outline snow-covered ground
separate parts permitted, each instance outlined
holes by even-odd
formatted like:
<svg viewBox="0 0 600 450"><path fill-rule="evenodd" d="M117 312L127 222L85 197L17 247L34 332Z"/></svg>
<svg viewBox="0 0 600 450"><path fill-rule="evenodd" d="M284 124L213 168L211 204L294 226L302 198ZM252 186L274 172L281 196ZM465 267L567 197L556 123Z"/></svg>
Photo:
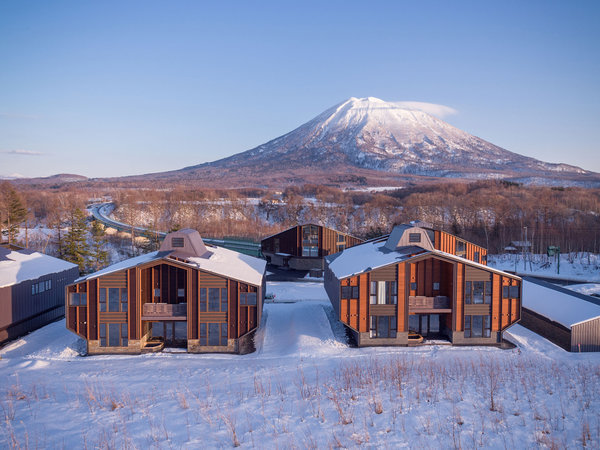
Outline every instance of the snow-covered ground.
<svg viewBox="0 0 600 450"><path fill-rule="evenodd" d="M57 448L226 448L238 445L248 448L318 448L371 446L381 448L521 448L544 447L573 448L600 447L600 354L570 354L518 325L505 335L519 346L513 350L477 347L351 348L345 342L343 327L334 324L333 330L328 319L331 309L321 283L268 283L267 291L275 294L275 302L265 304L263 323L256 337L257 352L247 355L197 355L170 353L135 356L79 356L81 341L65 329L64 321L53 323L0 349L0 447Z"/></svg>
<svg viewBox="0 0 600 450"><path fill-rule="evenodd" d="M514 271L521 275L531 275L561 279L578 280L582 282L600 282L600 255L586 252L561 254L560 268L554 258L543 255L528 255L526 264L521 254L511 254L489 255L488 260L488 265L497 269L507 271Z"/></svg>

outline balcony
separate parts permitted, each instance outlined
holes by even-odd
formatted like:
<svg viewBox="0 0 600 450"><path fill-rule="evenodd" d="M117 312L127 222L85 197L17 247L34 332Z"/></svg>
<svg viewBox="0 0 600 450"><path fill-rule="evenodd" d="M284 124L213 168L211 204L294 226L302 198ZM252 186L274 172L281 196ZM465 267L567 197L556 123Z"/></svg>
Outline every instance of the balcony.
<svg viewBox="0 0 600 450"><path fill-rule="evenodd" d="M143 305L142 320L167 320L171 321L182 320L187 320L187 303L170 304L166 303L146 303Z"/></svg>
<svg viewBox="0 0 600 450"><path fill-rule="evenodd" d="M431 314L450 313L452 312L450 298L446 296L437 296L433 297L421 296L409 296L409 313Z"/></svg>

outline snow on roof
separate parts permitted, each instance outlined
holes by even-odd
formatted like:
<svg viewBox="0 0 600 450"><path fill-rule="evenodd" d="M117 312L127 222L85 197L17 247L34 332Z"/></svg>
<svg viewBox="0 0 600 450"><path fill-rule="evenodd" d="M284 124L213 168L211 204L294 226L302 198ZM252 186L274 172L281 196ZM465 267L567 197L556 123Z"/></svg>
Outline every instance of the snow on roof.
<svg viewBox="0 0 600 450"><path fill-rule="evenodd" d="M392 252L385 247L385 241L364 243L347 249L340 253L330 255L325 258L328 263L329 267L338 279L354 275L408 259L413 255L417 253L422 253L426 251L419 247L405 247Z"/></svg>
<svg viewBox="0 0 600 450"><path fill-rule="evenodd" d="M97 278L105 275L134 267L138 265L148 263L166 256L171 252L162 252L156 251L119 262L93 273L79 278L73 282L76 283L91 279Z"/></svg>
<svg viewBox="0 0 600 450"><path fill-rule="evenodd" d="M241 253L221 247L214 247L209 250L213 253L209 258L201 257L191 257L187 260L200 269L235 279L242 282L260 286L262 282L266 266L266 261L258 258Z"/></svg>
<svg viewBox="0 0 600 450"><path fill-rule="evenodd" d="M489 272L500 274L504 276L508 276L516 279L520 279L520 277L502 271L461 257L437 250L427 250L417 246L409 246L399 247L394 251L389 250L386 246L386 241L378 241L364 243L347 249L342 252L325 257L329 267L337 278L339 279L365 272L381 267L399 262L406 261L416 256L427 254L438 256L485 270Z"/></svg>
<svg viewBox="0 0 600 450"><path fill-rule="evenodd" d="M257 285L261 285L267 261L220 247L210 246L210 257L189 257L181 263L201 270L205 270L212 273L232 278L242 282ZM125 260L107 267L99 271L75 280L76 283L95 278L115 272L131 268L143 264L165 258L174 252L168 251L156 251L147 254Z"/></svg>
<svg viewBox="0 0 600 450"><path fill-rule="evenodd" d="M523 293L522 306L563 325L570 329L574 325L595 318L600 317L600 306L566 293L536 284L525 280L523 283Z"/></svg>
<svg viewBox="0 0 600 450"><path fill-rule="evenodd" d="M79 267L77 265L66 261L37 252L33 252L28 250L13 250L0 247L0 287L5 287L20 283L24 281L36 279L49 274L60 272Z"/></svg>

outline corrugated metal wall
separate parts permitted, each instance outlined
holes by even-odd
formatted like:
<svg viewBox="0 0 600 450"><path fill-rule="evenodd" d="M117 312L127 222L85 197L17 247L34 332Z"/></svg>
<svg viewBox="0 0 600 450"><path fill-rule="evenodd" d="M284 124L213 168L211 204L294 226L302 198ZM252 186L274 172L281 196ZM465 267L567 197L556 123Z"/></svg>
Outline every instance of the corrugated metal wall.
<svg viewBox="0 0 600 450"><path fill-rule="evenodd" d="M595 352L600 351L600 318L595 318L572 326L571 331L571 352Z"/></svg>

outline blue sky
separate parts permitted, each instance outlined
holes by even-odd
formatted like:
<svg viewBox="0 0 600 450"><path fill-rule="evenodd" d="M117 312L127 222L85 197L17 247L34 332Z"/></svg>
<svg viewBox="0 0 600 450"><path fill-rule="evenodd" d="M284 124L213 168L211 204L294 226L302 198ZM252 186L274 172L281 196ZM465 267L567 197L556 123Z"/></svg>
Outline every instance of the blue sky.
<svg viewBox="0 0 600 450"><path fill-rule="evenodd" d="M422 101L449 106L459 113L445 118L449 123L507 149L550 162L564 162L600 172L600 2L502 1L447 2L413 1L328 2L74 1L15 1L0 2L0 175L46 176L67 171L92 177L127 175L176 169L220 158L252 148L293 129L328 108L348 98L372 96L391 101Z"/></svg>

